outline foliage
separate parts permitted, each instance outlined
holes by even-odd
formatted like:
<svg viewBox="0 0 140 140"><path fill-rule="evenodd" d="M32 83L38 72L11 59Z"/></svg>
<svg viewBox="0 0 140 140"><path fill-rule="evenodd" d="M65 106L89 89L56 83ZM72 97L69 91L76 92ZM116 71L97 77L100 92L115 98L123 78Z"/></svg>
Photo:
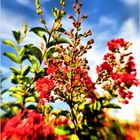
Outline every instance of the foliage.
<svg viewBox="0 0 140 140"><path fill-rule="evenodd" d="M138 86L139 82L136 78L136 69L132 54L128 49L132 44L121 38L112 40L107 43L108 48L108 52L104 57L103 63L96 68L98 77L93 83L88 73L90 68L87 59L83 56L91 48L94 40L90 38L85 46L80 41L92 35L90 28L83 33L81 33L81 24L88 16L87 14L81 15L82 2L75 1L74 8L77 18L70 14L68 18L72 20L72 27L70 31L66 31L62 26L61 22L66 12L64 11L65 5L64 1L60 0L61 9L53 8L52 13L54 17L54 21L51 29L49 30L46 22L43 17L43 13L38 0L36 0L36 4L37 12L40 17L40 21L43 25L43 27L34 27L29 31L32 32L42 39L41 45L36 47L34 44L26 44L22 46L20 44L26 36L27 32L27 24L24 24L22 34L21 31L13 31L13 35L15 39L16 43L9 40L2 41L3 43L12 48L15 52L6 52L3 54L17 65L17 67L10 67L12 74L9 80L16 85L7 90L11 96L17 99L15 103L8 103L2 102L0 107L4 110L9 109L3 117L2 120L2 131L1 135L3 140L13 140L17 139L45 140L43 139L52 140L54 139L59 140L63 140L67 139L72 140L95 140L102 139L106 140L117 139L117 135L122 134L119 138L128 140L125 133L120 130L120 125L115 122L115 126L113 126L114 122L111 118L108 119L105 112L110 109L120 109L119 105L111 102L113 99L117 99L120 103L128 104L134 94L130 90L131 85ZM58 99L68 104L70 111L66 110L54 110L51 106L46 103L51 102L56 102ZM105 94L101 94L97 87L99 85L103 90ZM29 65L24 66L25 61L29 61ZM106 121L110 121L107 127ZM114 134L110 134L111 131Z"/></svg>

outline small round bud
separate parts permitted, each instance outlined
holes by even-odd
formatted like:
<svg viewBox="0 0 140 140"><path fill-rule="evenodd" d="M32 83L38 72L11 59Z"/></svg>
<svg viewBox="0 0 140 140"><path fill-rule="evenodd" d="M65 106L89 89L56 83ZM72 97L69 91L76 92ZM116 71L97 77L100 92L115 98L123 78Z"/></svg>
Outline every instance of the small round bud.
<svg viewBox="0 0 140 140"><path fill-rule="evenodd" d="M81 1L80 3L80 7L82 7L83 3Z"/></svg>
<svg viewBox="0 0 140 140"><path fill-rule="evenodd" d="M85 51L84 49L84 53L87 53L86 49Z"/></svg>
<svg viewBox="0 0 140 140"><path fill-rule="evenodd" d="M85 14L84 13L83 18L87 18L88 16L89 15Z"/></svg>
<svg viewBox="0 0 140 140"><path fill-rule="evenodd" d="M89 46L89 49L93 48L91 47L93 46Z"/></svg>
<svg viewBox="0 0 140 140"><path fill-rule="evenodd" d="M73 15L71 13L68 17L69 19L73 19Z"/></svg>

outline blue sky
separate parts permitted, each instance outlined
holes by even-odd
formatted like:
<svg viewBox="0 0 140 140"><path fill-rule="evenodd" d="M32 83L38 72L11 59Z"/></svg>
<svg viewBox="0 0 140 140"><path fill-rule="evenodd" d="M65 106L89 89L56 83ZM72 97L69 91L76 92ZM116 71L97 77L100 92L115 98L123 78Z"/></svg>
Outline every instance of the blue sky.
<svg viewBox="0 0 140 140"><path fill-rule="evenodd" d="M106 50L106 42L114 38L122 37L127 40L132 41L133 45L132 50L135 56L136 60L136 64L139 65L140 56L139 51L140 53L139 30L139 0L80 0L84 2L83 3L82 14L86 13L90 16L85 20L83 24L83 31L89 28L92 29L93 35L95 42L93 49L86 55L89 61L90 66L92 67L90 73L94 79L95 74L91 71L95 71L95 64L102 62L101 59ZM1 0L1 34L0 38L2 42L5 39L9 39L13 40L12 33L11 31L21 28L24 22L28 22L29 29L32 27L41 26L39 22L39 18L35 11L35 7L34 0L11 0L13 1L5 0ZM59 0L40 0L44 13L44 17L48 25L51 26L52 19L51 10L54 7L59 7ZM8 68L9 66L14 65L10 60L2 55L3 52L7 51L11 51L13 50L1 44L1 64L2 69L3 73L7 76L10 74ZM25 40L24 44L31 42L38 46L40 43L40 39L31 33L29 33L28 37L29 38ZM72 4L74 0L66 0L66 11L68 15L73 12ZM63 21L64 26L68 29L72 26L69 20L66 15ZM140 71L139 67L136 68ZM138 72L138 78L140 75ZM9 85L8 83L4 86Z"/></svg>

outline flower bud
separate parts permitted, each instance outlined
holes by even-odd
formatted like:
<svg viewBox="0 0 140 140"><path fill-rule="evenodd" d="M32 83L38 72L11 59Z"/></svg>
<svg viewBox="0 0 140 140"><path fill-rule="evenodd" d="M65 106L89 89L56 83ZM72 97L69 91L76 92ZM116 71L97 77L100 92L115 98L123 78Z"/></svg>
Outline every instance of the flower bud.
<svg viewBox="0 0 140 140"><path fill-rule="evenodd" d="M80 1L80 7L84 6L83 5L82 1L81 3Z"/></svg>
<svg viewBox="0 0 140 140"><path fill-rule="evenodd" d="M88 16L89 15L85 14L84 13L83 18L87 18Z"/></svg>
<svg viewBox="0 0 140 140"><path fill-rule="evenodd" d="M84 53L87 53L86 49L85 51L84 49Z"/></svg>
<svg viewBox="0 0 140 140"><path fill-rule="evenodd" d="M69 19L73 19L73 15L71 13L68 17Z"/></svg>

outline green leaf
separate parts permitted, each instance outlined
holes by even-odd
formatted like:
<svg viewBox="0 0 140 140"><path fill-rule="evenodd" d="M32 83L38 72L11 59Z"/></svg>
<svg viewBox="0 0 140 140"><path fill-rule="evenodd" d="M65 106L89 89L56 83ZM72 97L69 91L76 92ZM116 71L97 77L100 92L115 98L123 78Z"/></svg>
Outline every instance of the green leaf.
<svg viewBox="0 0 140 140"><path fill-rule="evenodd" d="M35 33L36 34L40 37L44 39L42 33L43 32L48 33L49 35L49 31L44 28L40 27L34 27L36 28L31 28L31 30L30 31Z"/></svg>
<svg viewBox="0 0 140 140"><path fill-rule="evenodd" d="M90 104L86 102L83 102L83 103L79 105L79 110L84 110L85 109L87 104Z"/></svg>
<svg viewBox="0 0 140 140"><path fill-rule="evenodd" d="M109 103L109 104L103 106L103 108L116 108L120 109L122 108L118 105L113 103Z"/></svg>
<svg viewBox="0 0 140 140"><path fill-rule="evenodd" d="M10 81L15 84L18 84L17 75L16 77L15 73L12 73L11 77L10 75Z"/></svg>
<svg viewBox="0 0 140 140"><path fill-rule="evenodd" d="M7 78L6 77L2 77L1 80L1 82L5 81Z"/></svg>
<svg viewBox="0 0 140 140"><path fill-rule="evenodd" d="M10 90L7 89L5 89L1 91L1 94L3 94L8 91Z"/></svg>
<svg viewBox="0 0 140 140"><path fill-rule="evenodd" d="M10 96L17 98L17 103L21 103L23 100L23 99L22 95L15 93L11 93Z"/></svg>
<svg viewBox="0 0 140 140"><path fill-rule="evenodd" d="M25 102L36 102L35 98L32 96L31 97L27 97L25 100Z"/></svg>
<svg viewBox="0 0 140 140"><path fill-rule="evenodd" d="M38 63L35 57L31 55L28 54L29 61L30 61L33 66L35 70L38 70Z"/></svg>
<svg viewBox="0 0 140 140"><path fill-rule="evenodd" d="M40 49L34 46L30 46L28 49L31 53L33 55L38 59L41 64L42 61L42 53Z"/></svg>
<svg viewBox="0 0 140 140"><path fill-rule="evenodd" d="M68 140L79 140L79 137L75 134L71 134L73 135L68 136Z"/></svg>
<svg viewBox="0 0 140 140"><path fill-rule="evenodd" d="M13 31L14 38L15 38L18 43L20 43L20 39L21 33L20 31Z"/></svg>
<svg viewBox="0 0 140 140"><path fill-rule="evenodd" d="M67 76L70 80L71 76L71 73L69 73L71 72L67 73Z"/></svg>
<svg viewBox="0 0 140 140"><path fill-rule="evenodd" d="M27 23L24 23L23 28L23 32L25 37L27 32L27 27L28 27Z"/></svg>
<svg viewBox="0 0 140 140"><path fill-rule="evenodd" d="M69 129L66 125L60 125L56 127L54 131L56 135L57 134L70 134L70 130Z"/></svg>
<svg viewBox="0 0 140 140"><path fill-rule="evenodd" d="M54 47L50 47L52 48L49 48L45 56L47 60L48 59L51 58L54 52L57 52L55 48Z"/></svg>
<svg viewBox="0 0 140 140"><path fill-rule="evenodd" d="M2 54L6 56L13 61L18 64L20 63L20 61L19 57L17 57L14 53L8 52L4 52L6 53Z"/></svg>
<svg viewBox="0 0 140 140"><path fill-rule="evenodd" d="M25 44L27 45L23 46L19 52L19 55L22 56L26 51L29 47L33 46L33 44Z"/></svg>
<svg viewBox="0 0 140 140"><path fill-rule="evenodd" d="M28 77L22 77L21 80L25 82L30 83L31 81L32 80Z"/></svg>
<svg viewBox="0 0 140 140"><path fill-rule="evenodd" d="M56 30L54 30L62 33L66 32L65 31L65 29L60 27L61 28L59 28Z"/></svg>
<svg viewBox="0 0 140 140"><path fill-rule="evenodd" d="M10 90L8 91L13 92L18 92L18 93L22 92L21 88L17 86L15 86L8 89Z"/></svg>
<svg viewBox="0 0 140 140"><path fill-rule="evenodd" d="M56 7L52 9L52 13L56 21L58 19L59 11Z"/></svg>
<svg viewBox="0 0 140 140"><path fill-rule="evenodd" d="M10 67L11 70L16 74L20 74L21 72L18 68L14 67Z"/></svg>
<svg viewBox="0 0 140 140"><path fill-rule="evenodd" d="M25 76L28 74L31 68L28 64L27 66L25 66L22 70L22 75Z"/></svg>
<svg viewBox="0 0 140 140"><path fill-rule="evenodd" d="M94 110L100 110L101 108L101 103L99 101L95 101L94 106Z"/></svg>
<svg viewBox="0 0 140 140"><path fill-rule="evenodd" d="M55 46L53 45L64 43L68 43L70 42L66 39L62 38L57 38L59 39L55 39L49 42L47 46L48 47Z"/></svg>
<svg viewBox="0 0 140 140"><path fill-rule="evenodd" d="M20 51L19 50L19 54L21 57L24 53L26 49L25 47L22 47Z"/></svg>
<svg viewBox="0 0 140 140"><path fill-rule="evenodd" d="M5 44L13 48L18 52L19 49L17 47L13 42L9 40L5 40L4 42L3 40L3 44Z"/></svg>

